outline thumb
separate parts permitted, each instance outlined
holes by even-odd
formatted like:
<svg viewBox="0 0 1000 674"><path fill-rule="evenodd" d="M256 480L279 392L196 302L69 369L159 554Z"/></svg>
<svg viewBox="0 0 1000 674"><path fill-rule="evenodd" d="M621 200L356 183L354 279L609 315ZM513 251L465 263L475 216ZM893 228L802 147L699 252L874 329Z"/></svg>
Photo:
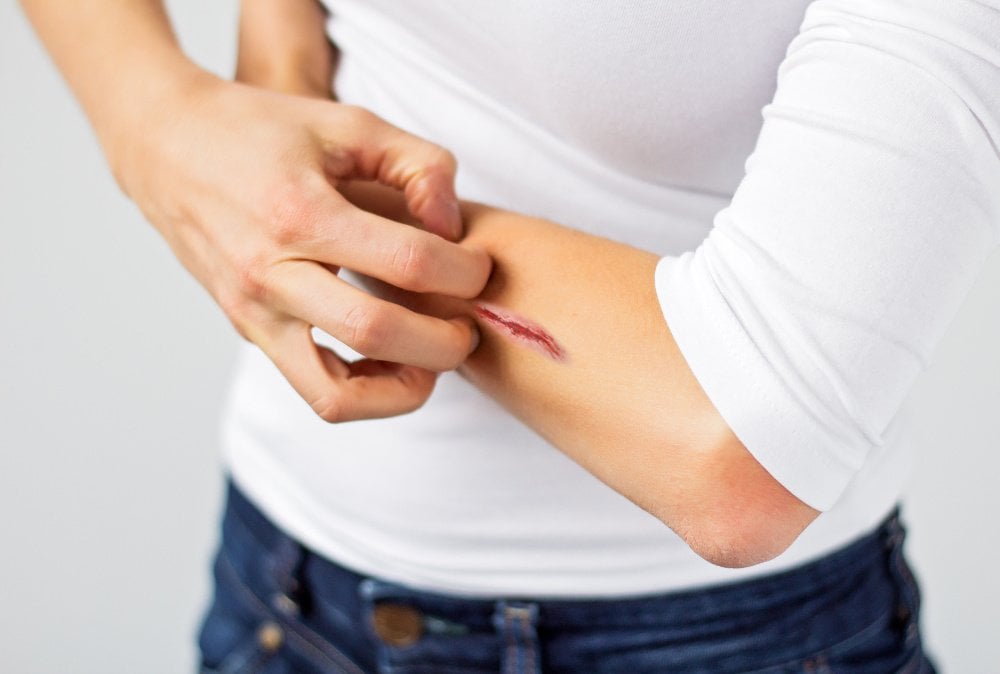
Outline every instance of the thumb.
<svg viewBox="0 0 1000 674"><path fill-rule="evenodd" d="M386 122L372 113L356 108L348 131L350 139L343 148L351 153L353 161L351 174L337 177L374 180L403 192L410 213L420 221L427 230L451 240L460 239L462 232L462 222L454 185L457 163L453 154L440 146L406 132Z"/></svg>

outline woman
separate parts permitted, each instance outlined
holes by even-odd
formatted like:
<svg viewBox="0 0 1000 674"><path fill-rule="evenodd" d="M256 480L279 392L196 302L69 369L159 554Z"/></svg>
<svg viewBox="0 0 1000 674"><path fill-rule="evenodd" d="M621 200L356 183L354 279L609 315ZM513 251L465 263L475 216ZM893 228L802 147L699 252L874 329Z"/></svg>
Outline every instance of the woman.
<svg viewBox="0 0 1000 674"><path fill-rule="evenodd" d="M901 552L903 532L895 511L907 459L905 429L895 413L997 240L1000 115L1000 9L982 2L788 0L750 9L746 3L531 4L331 1L329 21L313 0L244 2L239 78L250 87L220 82L191 66L173 42L158 3L97 3L71 10L23 2L90 115L120 182L248 339L224 427L231 484L214 602L200 634L205 671L590 672L933 672L919 642L917 589ZM334 275L342 267L379 280L349 285ZM454 209L454 158L458 161L457 194L507 210L466 203ZM356 362L329 334L369 357ZM53 17L75 14L72 32ZM375 180L403 193L357 183Z"/></svg>

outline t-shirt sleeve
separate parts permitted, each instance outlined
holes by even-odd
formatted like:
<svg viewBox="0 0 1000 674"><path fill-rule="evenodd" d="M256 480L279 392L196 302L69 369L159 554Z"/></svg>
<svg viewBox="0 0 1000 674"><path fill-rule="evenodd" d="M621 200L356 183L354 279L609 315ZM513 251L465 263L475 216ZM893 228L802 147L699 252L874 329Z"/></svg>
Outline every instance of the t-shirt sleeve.
<svg viewBox="0 0 1000 674"><path fill-rule="evenodd" d="M831 507L881 439L1000 238L1000 0L815 0L778 71L778 87L772 102L763 109L764 124L744 176L729 206L717 214L710 234L695 250L661 259L656 270L656 289L667 324L698 381L736 435L765 469L802 501L822 511Z"/></svg>

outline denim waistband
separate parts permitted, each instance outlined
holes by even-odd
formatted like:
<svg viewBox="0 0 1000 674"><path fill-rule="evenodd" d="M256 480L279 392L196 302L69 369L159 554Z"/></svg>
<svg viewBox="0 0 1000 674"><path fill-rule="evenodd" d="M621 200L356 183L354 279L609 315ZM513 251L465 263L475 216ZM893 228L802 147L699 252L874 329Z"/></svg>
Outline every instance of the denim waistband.
<svg viewBox="0 0 1000 674"><path fill-rule="evenodd" d="M641 627L656 626L667 629L674 625L689 630L703 620L707 629L738 625L743 617L781 606L796 605L803 611L820 608L823 600L865 582L866 570L881 566L886 550L901 541L904 533L897 508L875 530L833 553L790 570L717 586L650 595L592 599L552 599L511 596L491 598L471 598L422 590L357 573L304 548L277 528L230 482L225 526L231 526L236 519L266 552L261 558L281 567L280 573L291 577L306 566L313 592L339 597L348 608L356 605L360 596L369 601L390 601L415 605L427 613L444 616L473 628L488 629L493 622L498 600L530 602L538 611L538 627ZM254 575L261 570L243 569L243 573Z"/></svg>

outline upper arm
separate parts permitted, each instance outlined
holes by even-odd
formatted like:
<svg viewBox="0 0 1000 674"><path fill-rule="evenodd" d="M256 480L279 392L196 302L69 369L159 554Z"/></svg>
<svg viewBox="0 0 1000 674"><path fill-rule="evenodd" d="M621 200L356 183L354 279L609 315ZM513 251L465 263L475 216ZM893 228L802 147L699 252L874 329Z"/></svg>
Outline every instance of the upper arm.
<svg viewBox="0 0 1000 674"><path fill-rule="evenodd" d="M474 383L594 475L672 527L697 553L718 564L742 567L780 554L821 511L831 508L866 461L919 374L998 239L1000 220L1000 40L1000 12L994 4L971 0L815 0L779 72L779 84L746 174L729 207L718 214L712 232L694 252L663 258L533 219L496 211L471 213L466 244L489 251L496 265L484 299L516 311L545 326L567 348L568 363L553 363L489 333L461 370Z"/></svg>
<svg viewBox="0 0 1000 674"><path fill-rule="evenodd" d="M882 437L998 240L1000 218L1000 8L997 3L969 0L816 0L781 66L775 100L764 109L764 126L732 204L717 215L713 230L697 250L658 263L657 286L664 317L695 376L747 451L789 492L819 511L831 508Z"/></svg>

